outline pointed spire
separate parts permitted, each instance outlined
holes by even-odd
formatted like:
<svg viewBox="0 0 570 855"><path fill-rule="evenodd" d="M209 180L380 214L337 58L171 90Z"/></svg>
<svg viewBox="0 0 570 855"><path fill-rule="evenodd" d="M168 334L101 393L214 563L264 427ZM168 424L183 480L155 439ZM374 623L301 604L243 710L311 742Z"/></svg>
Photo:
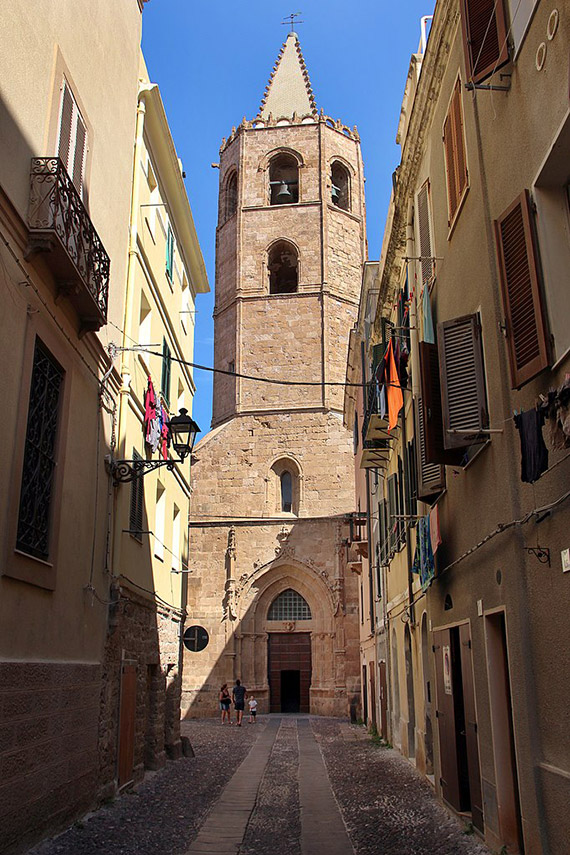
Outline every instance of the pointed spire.
<svg viewBox="0 0 570 855"><path fill-rule="evenodd" d="M316 115L317 110L308 74L296 32L289 32L286 42L282 46L265 91L259 112L259 117L265 119L271 114L277 119L285 117L292 118L295 112L300 118L309 115Z"/></svg>

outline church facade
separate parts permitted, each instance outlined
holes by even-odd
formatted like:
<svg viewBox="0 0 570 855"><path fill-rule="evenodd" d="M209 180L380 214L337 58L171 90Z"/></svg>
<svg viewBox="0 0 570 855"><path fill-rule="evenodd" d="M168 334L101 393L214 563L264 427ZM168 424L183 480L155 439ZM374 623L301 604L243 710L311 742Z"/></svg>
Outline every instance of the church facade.
<svg viewBox="0 0 570 855"><path fill-rule="evenodd" d="M362 265L366 252L363 172L358 132L318 112L296 33L290 33L278 56L257 118L242 122L222 144L216 257L214 402L212 429L195 448L191 513L182 710L187 717L215 715L220 686L237 678L257 697L260 712L303 712L339 716L355 714L360 691L357 563L347 547L349 526L354 518L353 436L343 427L342 416L348 338L357 314Z"/></svg>

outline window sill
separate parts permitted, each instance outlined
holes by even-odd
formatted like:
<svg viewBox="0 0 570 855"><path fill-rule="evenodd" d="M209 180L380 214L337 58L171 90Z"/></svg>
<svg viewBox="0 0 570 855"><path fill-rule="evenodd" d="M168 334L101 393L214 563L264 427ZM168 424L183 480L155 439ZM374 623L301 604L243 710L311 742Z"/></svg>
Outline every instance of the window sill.
<svg viewBox="0 0 570 855"><path fill-rule="evenodd" d="M2 572L1 576L8 577L47 590L55 590L56 584L56 571L53 563L33 556L14 548L13 555L13 559Z"/></svg>

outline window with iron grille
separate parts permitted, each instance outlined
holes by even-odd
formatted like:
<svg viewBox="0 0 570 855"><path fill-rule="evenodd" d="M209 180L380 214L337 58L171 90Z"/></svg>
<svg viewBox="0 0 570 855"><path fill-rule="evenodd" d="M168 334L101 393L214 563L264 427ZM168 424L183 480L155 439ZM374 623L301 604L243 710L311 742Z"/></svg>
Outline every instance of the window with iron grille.
<svg viewBox="0 0 570 855"><path fill-rule="evenodd" d="M36 340L32 373L21 487L16 548L30 555L44 559L49 557L50 526L56 459L56 450L59 416L59 405L64 372L40 341Z"/></svg>
<svg viewBox="0 0 570 855"><path fill-rule="evenodd" d="M304 620L310 620L312 617L309 605L303 597L297 592L292 589L287 589L277 596L270 606L268 614L268 620L285 620L289 621Z"/></svg>
<svg viewBox="0 0 570 855"><path fill-rule="evenodd" d="M134 477L131 483L129 529L134 538L142 543L143 513L144 485L142 473ZM137 461L143 459L137 451L133 448L133 460Z"/></svg>
<svg viewBox="0 0 570 855"><path fill-rule="evenodd" d="M171 352L167 341L163 337L162 359L161 391L165 402L168 407L170 404L170 394L171 372Z"/></svg>

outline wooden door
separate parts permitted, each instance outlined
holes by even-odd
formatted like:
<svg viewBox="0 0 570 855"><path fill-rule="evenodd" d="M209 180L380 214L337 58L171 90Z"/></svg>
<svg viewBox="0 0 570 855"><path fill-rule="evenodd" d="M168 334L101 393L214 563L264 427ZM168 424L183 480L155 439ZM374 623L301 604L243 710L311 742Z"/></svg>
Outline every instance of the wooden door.
<svg viewBox="0 0 570 855"><path fill-rule="evenodd" d="M387 690L386 667L386 662L382 660L379 664L379 678L381 725L381 734L384 739L388 740L387 719Z"/></svg>
<svg viewBox="0 0 570 855"><path fill-rule="evenodd" d="M375 678L375 663L370 661L369 666L370 696L371 717L372 723L377 728L376 701Z"/></svg>
<svg viewBox="0 0 570 855"><path fill-rule="evenodd" d="M118 761L118 784L119 788L130 782L133 775L135 736L136 699L136 664L132 662L123 662L121 666L121 676L120 699Z"/></svg>
<svg viewBox="0 0 570 855"><path fill-rule="evenodd" d="M443 798L457 810L461 810L460 797L460 787L458 771L457 742L456 736L451 647L450 630L433 631L436 684L436 715L439 737L440 771L440 782Z"/></svg>
<svg viewBox="0 0 570 855"><path fill-rule="evenodd" d="M460 649L463 691L469 784L472 818L473 825L480 831L484 833L484 827L479 759L478 740L473 673L471 647L470 628L468 624L464 624L459 627Z"/></svg>

